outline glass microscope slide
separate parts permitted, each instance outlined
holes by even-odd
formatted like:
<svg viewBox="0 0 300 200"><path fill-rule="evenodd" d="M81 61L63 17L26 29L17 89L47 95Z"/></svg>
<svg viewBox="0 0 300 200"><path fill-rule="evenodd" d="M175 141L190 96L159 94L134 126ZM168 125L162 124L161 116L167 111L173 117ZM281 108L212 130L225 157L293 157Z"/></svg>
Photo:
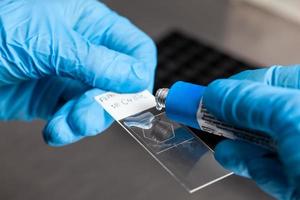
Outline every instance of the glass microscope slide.
<svg viewBox="0 0 300 200"><path fill-rule="evenodd" d="M154 96L147 91L135 94L118 94L109 92L95 97L96 101L131 135L157 162L189 192L192 193L231 175L232 173L226 170L221 166L217 162L214 158L213 151L207 145L191 132L188 128L184 126L169 120L166 116L164 112L156 110Z"/></svg>

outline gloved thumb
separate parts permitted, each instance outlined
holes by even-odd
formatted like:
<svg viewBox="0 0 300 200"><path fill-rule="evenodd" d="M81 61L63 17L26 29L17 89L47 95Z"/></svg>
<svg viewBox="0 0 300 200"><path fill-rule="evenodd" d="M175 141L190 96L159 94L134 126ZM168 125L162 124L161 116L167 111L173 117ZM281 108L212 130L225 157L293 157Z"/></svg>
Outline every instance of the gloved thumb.
<svg viewBox="0 0 300 200"><path fill-rule="evenodd" d="M32 43L34 54L34 62L38 71L37 73L49 75L54 75L72 78L83 82L91 86L107 90L119 92L134 92L144 89L148 86L151 77L148 75L155 69L150 69L146 67L147 65L131 56L110 49L104 46L92 44L75 31L62 27L55 31L55 36L51 35L51 40L47 37L41 37L38 42Z"/></svg>

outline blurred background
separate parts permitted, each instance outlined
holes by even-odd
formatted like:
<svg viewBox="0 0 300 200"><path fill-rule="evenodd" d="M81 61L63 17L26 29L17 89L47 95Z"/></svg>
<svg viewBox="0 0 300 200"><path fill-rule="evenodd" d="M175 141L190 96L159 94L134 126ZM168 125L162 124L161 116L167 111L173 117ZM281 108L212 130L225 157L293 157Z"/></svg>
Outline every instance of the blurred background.
<svg viewBox="0 0 300 200"><path fill-rule="evenodd" d="M128 199L133 200L170 199L174 200L213 199L231 200L238 199L272 199L257 188L252 181L236 176L232 176L193 194L188 193L138 144L124 131L116 124L103 134L89 138L72 145L61 148L51 148L43 143L41 132L44 122L36 121L31 123L12 122L0 123L0 199L10 200L31 199L51 200L56 199L63 200L70 199L74 200L91 199ZM105 0L104 2L121 14L126 16L157 41L172 30L176 29L225 53L246 62L261 66L268 66L274 64L291 64L300 63L300 3L296 0L187 0L124 0L120 1L112 0Z"/></svg>

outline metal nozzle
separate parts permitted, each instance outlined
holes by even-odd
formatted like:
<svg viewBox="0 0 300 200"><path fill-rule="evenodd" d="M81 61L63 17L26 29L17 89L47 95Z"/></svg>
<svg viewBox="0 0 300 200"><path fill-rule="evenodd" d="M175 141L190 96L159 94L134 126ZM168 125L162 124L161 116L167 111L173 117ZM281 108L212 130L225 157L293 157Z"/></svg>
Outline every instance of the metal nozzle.
<svg viewBox="0 0 300 200"><path fill-rule="evenodd" d="M163 110L161 109L165 108L166 99L168 94L169 90L168 88L162 88L157 90L155 95L156 105L156 109L159 110Z"/></svg>

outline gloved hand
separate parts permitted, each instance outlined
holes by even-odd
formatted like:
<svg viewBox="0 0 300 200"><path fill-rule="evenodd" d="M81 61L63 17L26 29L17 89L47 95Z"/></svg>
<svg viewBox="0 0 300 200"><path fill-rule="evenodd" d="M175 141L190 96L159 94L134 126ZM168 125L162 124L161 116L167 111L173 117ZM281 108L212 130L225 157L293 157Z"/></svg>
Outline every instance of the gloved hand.
<svg viewBox="0 0 300 200"><path fill-rule="evenodd" d="M59 146L74 142L86 136L94 135L106 129L112 122L111 117L94 101L94 96L106 91L125 92L136 92L147 88L151 90L153 82L154 70L156 63L156 47L150 38L127 20L109 9L105 5L94 0L41 0L37 1L31 0L0 0L0 7L0 99L0 120L29 120L41 118L49 121L43 132L47 143L54 146Z"/></svg>
<svg viewBox="0 0 300 200"><path fill-rule="evenodd" d="M300 199L300 89L300 65L287 67L275 66L268 69L262 69L250 71L246 71L236 75L227 80L219 80L215 81L208 86L204 96L204 102L208 110L218 118L237 126L255 130L262 131L271 136L278 144L278 154L273 154L261 148L247 143L234 141L226 140L218 144L215 150L215 157L223 166L239 175L251 178L266 192L278 199Z"/></svg>

